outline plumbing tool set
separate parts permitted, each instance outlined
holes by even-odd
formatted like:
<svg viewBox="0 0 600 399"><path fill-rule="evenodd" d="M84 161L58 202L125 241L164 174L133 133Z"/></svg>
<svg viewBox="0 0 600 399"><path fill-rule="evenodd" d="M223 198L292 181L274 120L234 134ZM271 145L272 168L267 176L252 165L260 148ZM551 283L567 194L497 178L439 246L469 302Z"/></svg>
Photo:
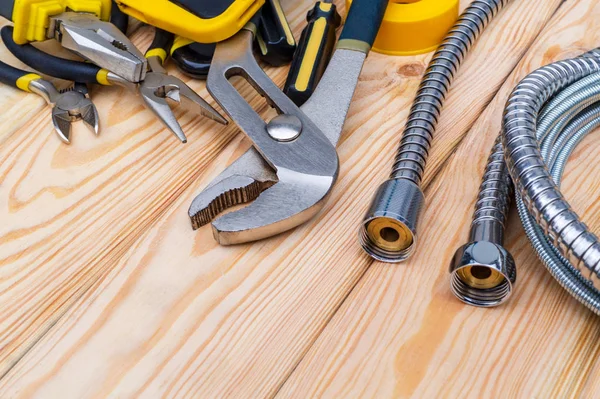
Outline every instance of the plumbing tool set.
<svg viewBox="0 0 600 399"><path fill-rule="evenodd" d="M71 141L71 122L81 120L98 135L99 116L87 90L90 84L123 86L141 97L142 101L182 143L188 141L168 102L188 99L200 114L226 125L227 120L181 80L168 74L164 65L170 58L185 75L205 80L209 94L254 145L226 168L193 201L188 212L194 230L211 223L215 239L224 246L259 240L287 231L313 218L322 209L338 177L339 163L336 149L362 68L370 50L392 55L409 55L435 51L420 85L405 126L390 177L377 190L358 233L360 244L372 258L386 262L403 262L416 251L418 221L425 203L421 183L443 104L459 68L477 39L510 0L473 0L459 16L459 0L422 0L414 2L389 2L385 0L346 0L348 14L336 45L336 31L343 21L331 0L318 1L307 16L307 24L297 44L278 0L25 0L0 0L0 14L14 23L1 29L0 36L7 49L25 64L43 74L73 82L72 88L62 91L36 73L21 70L0 61L0 82L42 96L52 107L52 122L62 142ZM567 159L581 139L600 125L600 49L570 60L560 61L538 69L520 82L507 101L501 132L492 149L483 178L467 243L458 249L450 264L452 291L462 302L486 308L504 303L513 291L517 273L513 258L503 245L507 215L513 196L525 231L542 262L566 290L595 312L600 314L600 243L563 198L559 186ZM236 75L248 81L278 113L266 123L229 81ZM154 41L143 55L126 36L129 16L155 27ZM30 43L53 39L82 59L76 60L53 56ZM271 66L292 65L282 90L264 72L254 55ZM249 205L220 216L225 209L241 204Z"/></svg>

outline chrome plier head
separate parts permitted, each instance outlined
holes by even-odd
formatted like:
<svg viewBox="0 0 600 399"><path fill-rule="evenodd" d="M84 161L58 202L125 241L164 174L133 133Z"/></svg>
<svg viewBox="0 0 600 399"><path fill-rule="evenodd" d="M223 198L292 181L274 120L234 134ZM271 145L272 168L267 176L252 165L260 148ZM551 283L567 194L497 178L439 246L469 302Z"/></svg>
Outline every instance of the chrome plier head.
<svg viewBox="0 0 600 399"><path fill-rule="evenodd" d="M93 132L97 135L99 131L98 115L96 107L89 98L87 87L83 84L76 83L73 87L67 90L61 91L56 90L53 84L43 79L39 79L32 81L29 85L29 89L44 98L52 107L52 119L54 127L61 140L66 143L70 143L71 137L71 123L80 120Z"/></svg>
<svg viewBox="0 0 600 399"><path fill-rule="evenodd" d="M48 32L48 38L55 38L62 46L78 54L89 61L130 81L136 83L142 81L145 77L147 66L146 58L117 27L108 22L102 21L93 14L73 12L65 12L51 17Z"/></svg>
<svg viewBox="0 0 600 399"><path fill-rule="evenodd" d="M160 57L150 57L149 60L152 71L147 73L144 81L140 83L139 92L143 100L148 107L183 143L188 141L182 129L168 103L167 99L180 103L182 97L185 98L195 105L199 113L222 124L228 124L227 120L223 117L209 104L193 90L178 78L168 75L160 63Z"/></svg>
<svg viewBox="0 0 600 399"><path fill-rule="evenodd" d="M155 39L146 54L150 70L145 78L139 85L139 93L147 106L183 143L188 141L182 129L168 103L167 99L180 103L182 98L189 100L195 107L200 114L222 124L228 124L227 120L183 81L173 76L168 75L163 65L174 35L156 28Z"/></svg>

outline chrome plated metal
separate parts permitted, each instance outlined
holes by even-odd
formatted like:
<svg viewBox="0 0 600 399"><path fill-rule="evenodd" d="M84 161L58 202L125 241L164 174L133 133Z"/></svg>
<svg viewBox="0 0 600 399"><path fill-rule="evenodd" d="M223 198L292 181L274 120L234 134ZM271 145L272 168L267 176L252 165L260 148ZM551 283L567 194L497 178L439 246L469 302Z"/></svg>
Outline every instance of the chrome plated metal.
<svg viewBox="0 0 600 399"><path fill-rule="evenodd" d="M296 139L300 134L302 130L302 124L300 119L296 116L283 114L284 115L278 115L269 122L266 127L268 133L271 137L273 139L280 142L287 142Z"/></svg>
<svg viewBox="0 0 600 399"><path fill-rule="evenodd" d="M162 60L157 56L147 58L151 71L147 73L145 79L139 84L139 93L147 107L185 144L187 139L182 129L168 103L167 98L179 103L182 96L191 102L201 114L222 124L228 124L227 120L201 97L181 80L167 74L165 69L162 65Z"/></svg>
<svg viewBox="0 0 600 399"><path fill-rule="evenodd" d="M337 178L339 165L336 148L366 54L350 50L336 50L315 93L300 109L271 81L258 65L252 53L252 30L242 30L232 38L218 44L207 81L208 90L218 103L255 145L226 169L194 199L189 211L193 227L197 228L212 221L215 240L224 245L248 242L272 236L296 227L314 217L322 208ZM296 133L301 125L299 135L290 141L280 139L268 126L229 82L229 78L236 75L244 77L281 116L297 118L301 123L294 122L292 132ZM214 219L223 209L251 201L249 206Z"/></svg>
<svg viewBox="0 0 600 399"><path fill-rule="evenodd" d="M446 96L457 72L470 49L494 17L511 0L473 0L465 10L437 49L424 75L405 126L389 180L405 180L415 184L419 191L432 141ZM416 240L416 227L423 205L421 201L416 201L418 208L406 208L404 213L393 219L389 218L389 228L399 225L404 229L403 221L413 217L416 212L415 221L410 229L415 237L407 237L407 242L399 242L399 246L394 250L385 248L386 255L383 259L380 252L385 249L378 245L383 241L368 234L369 225L375 219L374 215L385 213L389 203L409 203L415 199L410 196L423 197L422 193L415 194L406 190L390 191L380 187L375 196L360 228L359 237L362 247L371 257L388 262L398 262L406 260L414 251ZM386 197L381 196L382 191L386 193ZM406 245L412 246L406 249Z"/></svg>
<svg viewBox="0 0 600 399"><path fill-rule="evenodd" d="M596 49L578 58L556 62L533 72L519 83L510 96L504 113L503 130L494 151L504 153L505 162L501 157L494 157L493 162L498 164L498 169L507 170L516 187L517 208L526 233L539 257L550 272L567 291L595 313L600 314L600 241L579 218L562 195L558 187L568 156L585 135L600 126L600 49ZM499 236L503 235L506 205L511 192L505 190L495 190L494 201L489 201L486 212L490 220L495 220L497 231L492 235ZM483 185L491 185L499 179L486 176Z"/></svg>
<svg viewBox="0 0 600 399"><path fill-rule="evenodd" d="M60 42L62 46L74 52L97 65L114 73L134 83L144 80L146 74L147 64L146 58L131 42L123 32L109 22L102 21L92 14L75 12L66 12L51 17L47 36Z"/></svg>
<svg viewBox="0 0 600 399"><path fill-rule="evenodd" d="M71 122L81 120L97 135L99 131L98 123L99 119L96 108L89 98L87 87L82 84L77 84L71 89L65 91L59 92L51 82L41 79L37 79L30 82L29 89L44 98L52 107L52 119L55 130L63 142L69 144L71 139Z"/></svg>
<svg viewBox="0 0 600 399"><path fill-rule="evenodd" d="M450 271L452 278L451 288L456 297L466 303L476 306L487 307L499 305L507 300L511 293L517 277L515 263L511 255L504 247L504 230L507 220L512 191L512 182L505 163L502 143L498 137L489 157L477 200L468 243L460 247L456 252L450 264Z"/></svg>

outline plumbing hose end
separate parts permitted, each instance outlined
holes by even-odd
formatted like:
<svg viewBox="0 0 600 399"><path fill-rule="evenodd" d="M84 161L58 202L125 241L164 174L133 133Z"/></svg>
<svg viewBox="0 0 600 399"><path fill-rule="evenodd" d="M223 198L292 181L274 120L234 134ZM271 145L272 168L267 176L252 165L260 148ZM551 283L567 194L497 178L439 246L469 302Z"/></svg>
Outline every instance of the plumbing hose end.
<svg viewBox="0 0 600 399"><path fill-rule="evenodd" d="M506 249L499 245L488 241L478 241L469 243L459 248L452 259L450 267L452 292L458 299L467 304L478 307L492 307L500 305L509 299L516 280L516 269L513 257Z"/></svg>
<svg viewBox="0 0 600 399"><path fill-rule="evenodd" d="M402 179L389 179L379 187L365 216L359 232L359 239L363 249L374 259L389 263L397 263L408 259L414 252L417 240L417 234L416 229L418 221L424 202L424 196L419 186L410 180Z"/></svg>

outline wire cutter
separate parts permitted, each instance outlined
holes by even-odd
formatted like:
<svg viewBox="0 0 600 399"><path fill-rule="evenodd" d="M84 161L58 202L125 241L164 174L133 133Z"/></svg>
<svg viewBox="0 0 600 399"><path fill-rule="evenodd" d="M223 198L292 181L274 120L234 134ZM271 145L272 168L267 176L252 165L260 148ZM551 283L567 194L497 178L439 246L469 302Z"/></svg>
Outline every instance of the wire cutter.
<svg viewBox="0 0 600 399"><path fill-rule="evenodd" d="M82 120L96 135L98 132L98 114L96 108L89 98L86 85L75 84L73 88L63 91L58 91L54 85L37 74L28 72L11 66L1 61L0 62L0 82L4 83L24 91L36 93L46 100L46 102L52 106L52 119L54 127L61 140L68 144L70 143L71 129L71 121Z"/></svg>
<svg viewBox="0 0 600 399"><path fill-rule="evenodd" d="M252 141L254 146L228 167L193 200L188 212L194 229L212 222L214 238L222 245L243 243L262 239L291 229L309 220L321 210L337 179L339 166L336 148L363 64L379 29L388 0L354 0L335 52L315 92L302 107L298 108L259 67L252 53L252 43L256 28L252 22L230 39L217 44L207 81L208 90L229 116ZM245 77L279 114L267 123L257 114L229 81L235 75ZM251 201L248 206L216 218L225 208Z"/></svg>
<svg viewBox="0 0 600 399"><path fill-rule="evenodd" d="M16 44L21 44L55 38L63 47L74 52L84 58L132 82L138 82L144 79L147 67L147 63L143 55L129 40L126 35L113 25L106 21L110 18L112 5L110 0L1 0L0 5L0 14L14 23L14 40Z"/></svg>
<svg viewBox="0 0 600 399"><path fill-rule="evenodd" d="M146 55L153 71L147 73L145 79L137 84L132 83L111 72L89 63L64 59L48 54L28 44L24 45L17 45L12 39L12 27L6 26L0 30L0 35L6 46L18 59L35 69L45 74L59 78L69 80L75 79L80 82L107 85L120 85L140 94L145 104L184 144L187 139L166 100L167 98L179 102L182 96L190 100L199 108L200 113L223 124L228 124L226 120L203 99L179 79L168 75L161 65L167 53L165 49L169 48L172 35L164 31L157 30L155 37Z"/></svg>

